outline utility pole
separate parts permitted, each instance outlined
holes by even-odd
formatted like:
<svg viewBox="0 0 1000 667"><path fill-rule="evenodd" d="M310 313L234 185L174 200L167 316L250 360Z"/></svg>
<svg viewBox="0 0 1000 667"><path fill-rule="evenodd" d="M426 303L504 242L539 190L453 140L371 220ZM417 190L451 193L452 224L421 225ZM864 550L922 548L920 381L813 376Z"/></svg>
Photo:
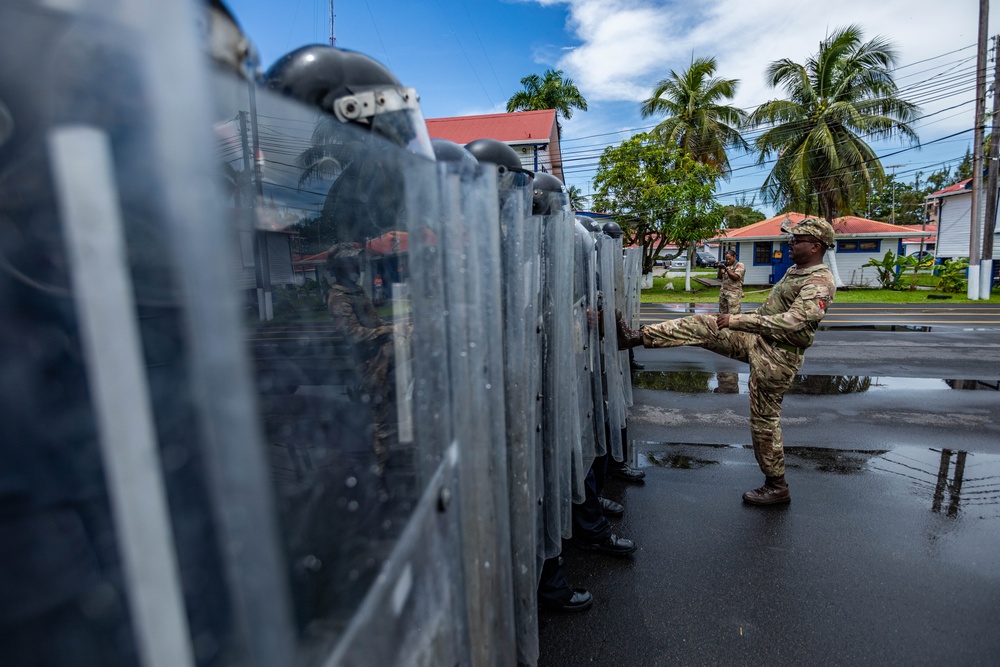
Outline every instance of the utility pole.
<svg viewBox="0 0 1000 667"><path fill-rule="evenodd" d="M330 22L329 27L329 41L330 45L336 47L335 21L334 0L329 0L329 18Z"/></svg>
<svg viewBox="0 0 1000 667"><path fill-rule="evenodd" d="M994 80L992 88L993 100L990 150L987 159L988 179L982 249L982 261L980 275L980 298L989 300L992 282L993 262L993 238L996 226L998 187L998 172L1000 172L1000 122L1000 34L993 37Z"/></svg>
<svg viewBox="0 0 1000 667"><path fill-rule="evenodd" d="M967 297L971 300L979 300L981 242L979 221L982 204L982 192L983 146L987 55L989 0L980 0L976 81L976 102L974 136L974 149L972 183L972 200L970 226L970 241Z"/></svg>
<svg viewBox="0 0 1000 667"><path fill-rule="evenodd" d="M890 165L886 168L892 169L892 176L890 184L891 186L891 224L896 225L895 198L895 173L896 169L906 165Z"/></svg>

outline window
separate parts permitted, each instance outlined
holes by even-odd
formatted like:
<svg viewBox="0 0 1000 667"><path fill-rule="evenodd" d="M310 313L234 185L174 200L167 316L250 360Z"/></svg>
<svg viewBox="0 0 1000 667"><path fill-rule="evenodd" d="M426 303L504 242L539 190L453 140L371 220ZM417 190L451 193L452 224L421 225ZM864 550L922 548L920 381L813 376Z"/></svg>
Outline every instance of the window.
<svg viewBox="0 0 1000 667"><path fill-rule="evenodd" d="M754 265L770 265L772 262L772 242L754 242Z"/></svg>
<svg viewBox="0 0 1000 667"><path fill-rule="evenodd" d="M880 252L881 240L845 240L837 242L837 252Z"/></svg>

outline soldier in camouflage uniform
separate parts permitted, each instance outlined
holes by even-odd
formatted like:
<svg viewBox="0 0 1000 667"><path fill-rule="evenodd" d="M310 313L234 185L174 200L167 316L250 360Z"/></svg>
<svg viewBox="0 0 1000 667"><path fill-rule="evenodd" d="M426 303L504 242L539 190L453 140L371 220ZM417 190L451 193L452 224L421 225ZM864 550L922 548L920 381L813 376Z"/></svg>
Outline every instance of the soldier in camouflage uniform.
<svg viewBox="0 0 1000 667"><path fill-rule="evenodd" d="M815 332L836 292L833 274L822 261L825 250L834 243L834 231L829 223L819 218L807 218L795 224L785 220L781 230L791 235L788 241L790 255L795 264L775 286L763 304L751 314L694 315L632 330L619 317L619 346L624 348L642 345L646 347L698 346L750 364L751 435L756 459L766 478L764 486L743 493L744 501L758 506L790 502L790 494L784 478L785 467L780 422L781 403L785 393L802 364L804 351L812 344Z"/></svg>
<svg viewBox="0 0 1000 667"><path fill-rule="evenodd" d="M745 270L743 263L737 261L735 251L729 250L724 253L724 264L718 268L718 277L722 282L719 299L719 314L739 314L741 310L741 305L743 294L743 285Z"/></svg>
<svg viewBox="0 0 1000 667"><path fill-rule="evenodd" d="M333 245L327 255L327 268L334 282L327 296L327 307L337 333L350 345L359 361L357 369L358 385L363 400L371 407L374 426L374 450L378 475L382 474L387 463L392 432L393 378L392 374L394 357L393 326L384 322L376 311L370 299L358 283L360 275L360 249L356 244L344 242Z"/></svg>

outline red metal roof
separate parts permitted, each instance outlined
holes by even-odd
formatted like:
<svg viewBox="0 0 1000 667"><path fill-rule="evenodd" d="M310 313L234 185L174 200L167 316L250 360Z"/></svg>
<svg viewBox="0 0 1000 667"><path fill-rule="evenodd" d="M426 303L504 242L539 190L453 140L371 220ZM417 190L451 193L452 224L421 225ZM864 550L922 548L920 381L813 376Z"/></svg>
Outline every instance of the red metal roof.
<svg viewBox="0 0 1000 667"><path fill-rule="evenodd" d="M836 236L868 235L873 236L903 236L913 234L913 230L906 227L862 218L854 216L845 216L834 220L833 226ZM740 228L726 231L720 238L727 240L735 240L756 238L779 237L787 235L780 228L783 222L787 219L797 222L809 216L795 212L781 215Z"/></svg>
<svg viewBox="0 0 1000 667"><path fill-rule="evenodd" d="M932 193L927 197L932 197L950 194L967 190L972 180L973 179L969 178Z"/></svg>
<svg viewBox="0 0 1000 667"><path fill-rule="evenodd" d="M508 143L548 143L555 133L556 121L556 111L545 110L430 119L426 121L430 137L444 139L463 145L480 138L489 138Z"/></svg>

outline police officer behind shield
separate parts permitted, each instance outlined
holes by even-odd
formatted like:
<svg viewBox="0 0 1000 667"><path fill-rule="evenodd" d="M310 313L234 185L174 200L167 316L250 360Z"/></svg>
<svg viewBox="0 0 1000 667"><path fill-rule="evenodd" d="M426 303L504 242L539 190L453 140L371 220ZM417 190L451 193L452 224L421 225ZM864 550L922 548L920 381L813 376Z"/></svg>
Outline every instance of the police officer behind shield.
<svg viewBox="0 0 1000 667"><path fill-rule="evenodd" d="M482 164L495 165L498 171L498 188L501 192L501 207L513 205L517 198L504 197L504 192L529 187L536 175L523 168L515 151L508 145L493 139L484 138L468 143L465 148ZM571 588L562 572L561 555L544 559L538 578L538 603L544 608L555 611L578 612L588 610L593 605L593 595L583 588ZM526 207L525 216L532 213L532 197L523 202Z"/></svg>
<svg viewBox="0 0 1000 667"><path fill-rule="evenodd" d="M594 462L603 462L599 457L591 464L584 481L584 502L573 504L574 543L583 548L617 556L626 556L635 552L638 546L632 540L618 536L605 515L606 510L615 515L620 515L625 510L621 505L605 499L599 494L595 477ZM568 195L565 187L559 179L549 174L540 173L536 175L533 185L533 215L548 215L560 210L569 211Z"/></svg>
<svg viewBox="0 0 1000 667"><path fill-rule="evenodd" d="M627 425L621 430L622 450L623 455L621 461L617 461L608 454L607 458L606 475L627 482L637 484L642 483L645 477L645 472L628 464L629 458ZM603 233L616 239L623 237L623 232L617 223L611 221L604 224L602 228ZM631 370L641 370L645 367L635 362L634 357L630 348L629 357ZM598 489L603 495L603 488L604 474L598 473ZM607 283L613 292L613 278L608 278Z"/></svg>

